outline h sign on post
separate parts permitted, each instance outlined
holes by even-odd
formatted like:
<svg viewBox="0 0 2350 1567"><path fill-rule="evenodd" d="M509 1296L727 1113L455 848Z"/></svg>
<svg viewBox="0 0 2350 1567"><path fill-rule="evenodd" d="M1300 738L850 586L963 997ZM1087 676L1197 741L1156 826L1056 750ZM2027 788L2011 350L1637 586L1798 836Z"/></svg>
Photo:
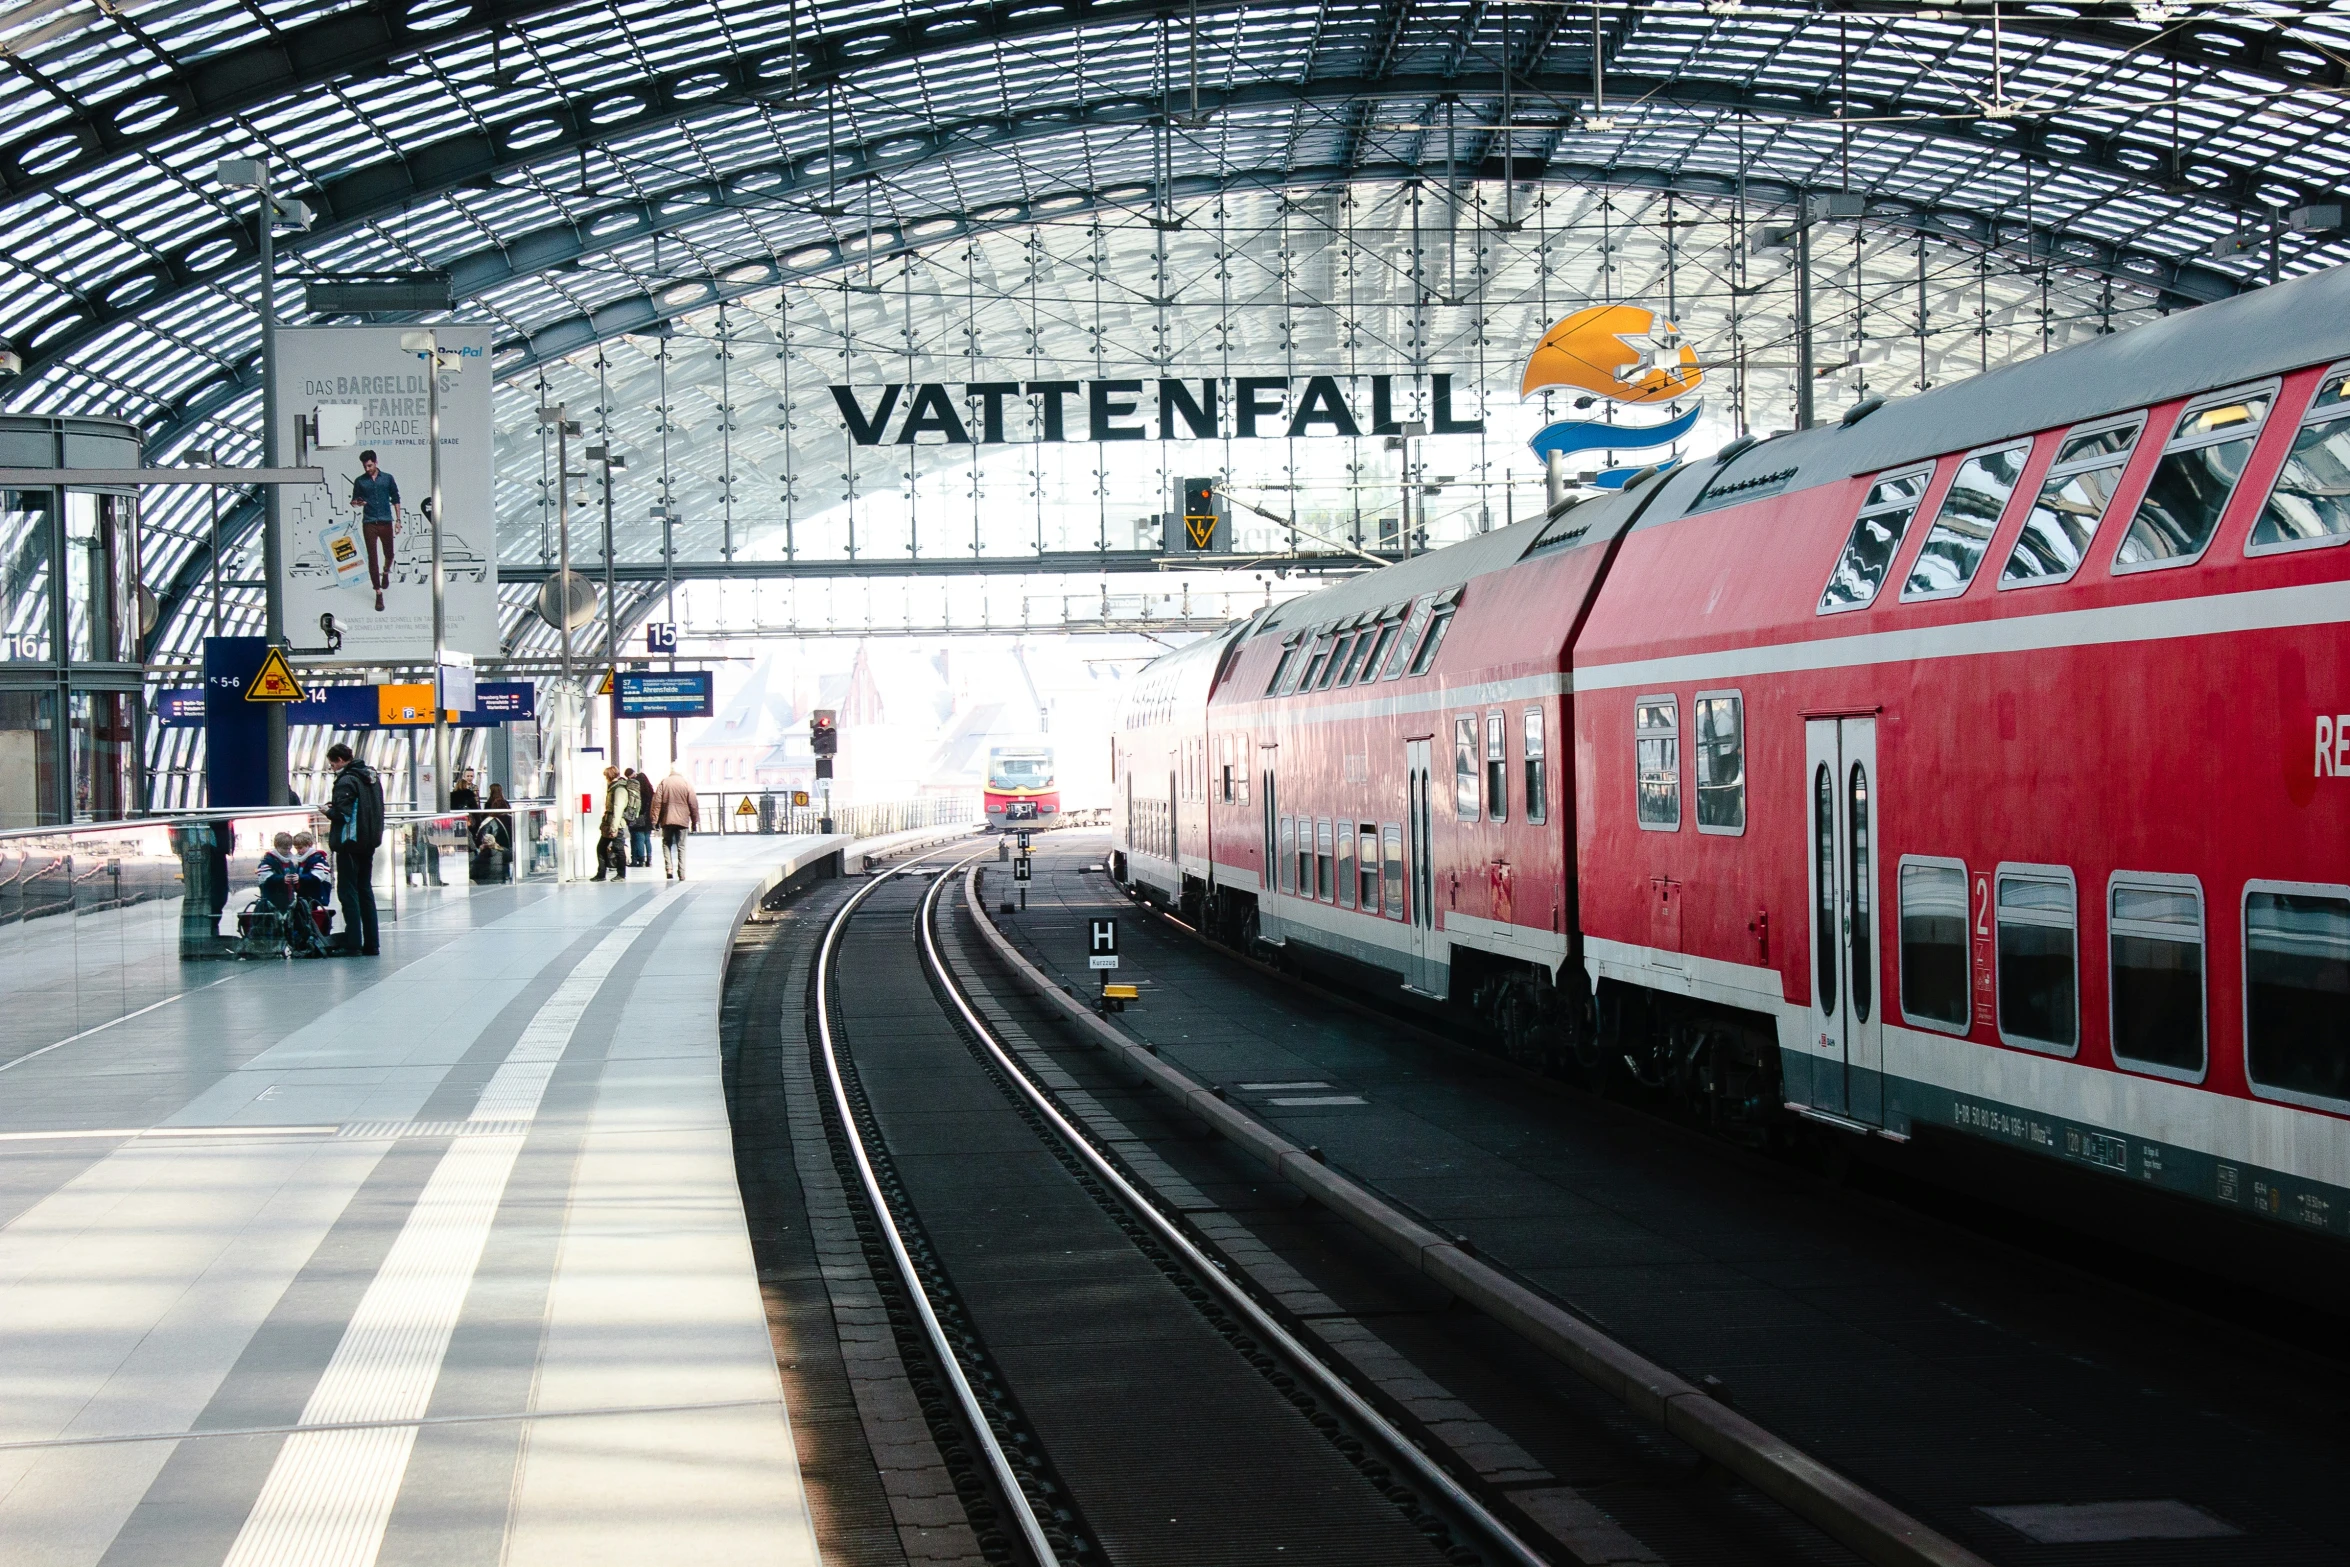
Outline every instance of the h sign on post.
<svg viewBox="0 0 2350 1567"><path fill-rule="evenodd" d="M1114 918L1097 918L1089 920L1089 967L1098 971L1119 968L1117 924Z"/></svg>
<svg viewBox="0 0 2350 1567"><path fill-rule="evenodd" d="M1032 861L1025 859L1016 859L1013 863L1013 878L1016 883L1029 883L1032 879Z"/></svg>

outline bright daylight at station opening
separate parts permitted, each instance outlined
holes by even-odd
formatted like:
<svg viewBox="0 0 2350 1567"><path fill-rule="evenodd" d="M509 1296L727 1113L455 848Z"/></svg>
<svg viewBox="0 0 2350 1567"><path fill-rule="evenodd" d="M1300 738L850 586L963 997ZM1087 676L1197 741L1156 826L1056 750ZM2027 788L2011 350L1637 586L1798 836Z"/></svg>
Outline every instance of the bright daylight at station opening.
<svg viewBox="0 0 2350 1567"><path fill-rule="evenodd" d="M2295 1565L2350 1558L2350 550L2350 29L2315 0L1399 0L613 4L611 0L30 0L0 12L0 1562L66 1567L767 1562L862 1567Z"/></svg>

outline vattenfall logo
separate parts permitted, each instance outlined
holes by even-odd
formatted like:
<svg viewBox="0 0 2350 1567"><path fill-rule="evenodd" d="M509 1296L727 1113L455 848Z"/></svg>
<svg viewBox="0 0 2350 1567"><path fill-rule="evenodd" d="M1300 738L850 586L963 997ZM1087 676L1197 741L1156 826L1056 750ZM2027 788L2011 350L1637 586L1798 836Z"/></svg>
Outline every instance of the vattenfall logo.
<svg viewBox="0 0 2350 1567"><path fill-rule="evenodd" d="M829 387L850 438L857 446L1007 443L1007 402L1025 409L1027 442L1171 440L1383 436L1403 434L1408 400L1422 378L1410 375L1336 375L1203 377L1198 378L1009 381L965 384L919 383L889 385L867 393L842 384ZM1486 428L1482 417L1456 417L1454 374L1436 373L1426 376L1426 434L1479 434ZM1071 434L1070 399L1081 404L1085 434ZM1156 401L1152 412L1143 411L1146 398Z"/></svg>
<svg viewBox="0 0 2350 1567"><path fill-rule="evenodd" d="M1669 404L1694 394L1705 376L1695 351L1675 324L1639 306L1612 303L1576 311L1549 328L1528 358L1520 388L1522 398L1560 387L1584 393L1578 408L1600 399L1620 407ZM1586 420L1561 420L1545 426L1529 443L1535 455L1545 459L1587 451L1639 451L1668 447L1691 432L1702 410L1701 402L1679 415L1654 424L1623 424ZM1638 468L1620 467L1599 472L1588 481L1602 488L1620 488Z"/></svg>

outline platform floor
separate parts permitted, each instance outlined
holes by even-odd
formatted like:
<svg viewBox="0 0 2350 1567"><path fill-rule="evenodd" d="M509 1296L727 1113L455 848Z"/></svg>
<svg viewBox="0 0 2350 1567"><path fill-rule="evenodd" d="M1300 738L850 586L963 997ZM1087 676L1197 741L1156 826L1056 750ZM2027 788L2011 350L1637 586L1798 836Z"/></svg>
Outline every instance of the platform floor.
<svg viewBox="0 0 2350 1567"><path fill-rule="evenodd" d="M797 839L695 839L694 881L479 889L414 900L375 960L192 966L160 977L166 1004L0 1066L0 1555L13 1567L296 1563L813 1563L818 1560L734 1175L717 1045L721 967L735 920Z"/></svg>

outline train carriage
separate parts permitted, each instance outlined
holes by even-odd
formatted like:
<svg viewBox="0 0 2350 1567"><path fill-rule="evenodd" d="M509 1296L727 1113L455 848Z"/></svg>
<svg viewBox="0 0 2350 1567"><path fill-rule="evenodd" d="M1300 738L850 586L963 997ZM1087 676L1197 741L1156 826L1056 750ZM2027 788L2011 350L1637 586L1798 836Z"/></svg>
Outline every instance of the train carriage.
<svg viewBox="0 0 2350 1567"><path fill-rule="evenodd" d="M1227 936L1477 1011L1507 1049L1565 1070L1628 1071L1734 1125L1800 1119L1896 1141L1933 1126L2341 1236L2350 1231L2350 646L2350 272L2321 274L1757 444L1287 603L1152 668L1157 745L1206 759L1192 796L1176 765L1166 888Z"/></svg>

